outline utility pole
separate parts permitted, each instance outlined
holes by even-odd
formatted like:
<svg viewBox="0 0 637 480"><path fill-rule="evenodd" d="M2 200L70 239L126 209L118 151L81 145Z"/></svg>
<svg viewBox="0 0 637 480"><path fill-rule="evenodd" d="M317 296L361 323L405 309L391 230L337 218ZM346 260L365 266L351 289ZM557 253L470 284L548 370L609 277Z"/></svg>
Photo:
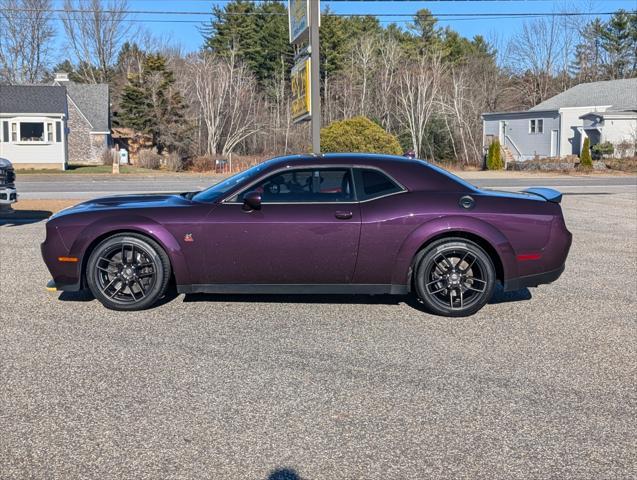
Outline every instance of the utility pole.
<svg viewBox="0 0 637 480"><path fill-rule="evenodd" d="M308 0L310 3L310 25L311 77L311 86L310 90L311 94L311 106L312 110L311 117L311 131L312 151L315 155L320 153L321 106L320 87L320 58L319 35L320 11L320 0Z"/></svg>

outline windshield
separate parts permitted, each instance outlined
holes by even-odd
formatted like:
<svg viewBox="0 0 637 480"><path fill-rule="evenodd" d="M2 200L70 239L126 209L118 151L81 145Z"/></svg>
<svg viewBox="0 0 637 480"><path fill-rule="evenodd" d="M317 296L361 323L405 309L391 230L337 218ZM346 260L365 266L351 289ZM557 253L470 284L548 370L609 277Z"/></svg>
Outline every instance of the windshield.
<svg viewBox="0 0 637 480"><path fill-rule="evenodd" d="M234 175L212 186L207 189L197 193L191 199L198 202L213 202L222 196L236 186L245 182L259 174L268 164L268 162L263 162L244 171Z"/></svg>

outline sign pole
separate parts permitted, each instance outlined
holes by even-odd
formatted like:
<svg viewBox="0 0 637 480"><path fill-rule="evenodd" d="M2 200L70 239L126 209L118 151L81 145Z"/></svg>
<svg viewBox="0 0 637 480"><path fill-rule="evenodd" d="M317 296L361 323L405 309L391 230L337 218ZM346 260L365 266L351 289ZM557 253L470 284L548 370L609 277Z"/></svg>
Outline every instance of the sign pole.
<svg viewBox="0 0 637 480"><path fill-rule="evenodd" d="M311 128L312 152L316 154L320 153L321 106L320 91L320 60L319 37L320 9L320 0L308 0L310 3L310 32L311 66L311 86L310 90L311 94Z"/></svg>

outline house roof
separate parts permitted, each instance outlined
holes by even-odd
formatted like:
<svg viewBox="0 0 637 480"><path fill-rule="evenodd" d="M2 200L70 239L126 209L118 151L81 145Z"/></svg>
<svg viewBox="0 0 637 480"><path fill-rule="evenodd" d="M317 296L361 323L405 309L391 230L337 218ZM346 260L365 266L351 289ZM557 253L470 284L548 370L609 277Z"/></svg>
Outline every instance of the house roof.
<svg viewBox="0 0 637 480"><path fill-rule="evenodd" d="M91 125L92 131L99 132L108 132L110 129L110 122L109 117L110 105L108 88L108 84L79 84L71 82L60 82L66 89L70 98L77 107L86 118Z"/></svg>
<svg viewBox="0 0 637 480"><path fill-rule="evenodd" d="M36 85L0 85L0 113L53 114L67 114L67 109L66 92L65 87Z"/></svg>
<svg viewBox="0 0 637 480"><path fill-rule="evenodd" d="M581 107L610 106L609 110L619 111L624 110L637 110L637 78L633 79L627 79L586 83L580 84L565 91L533 107L528 111L535 111L556 110L560 108Z"/></svg>

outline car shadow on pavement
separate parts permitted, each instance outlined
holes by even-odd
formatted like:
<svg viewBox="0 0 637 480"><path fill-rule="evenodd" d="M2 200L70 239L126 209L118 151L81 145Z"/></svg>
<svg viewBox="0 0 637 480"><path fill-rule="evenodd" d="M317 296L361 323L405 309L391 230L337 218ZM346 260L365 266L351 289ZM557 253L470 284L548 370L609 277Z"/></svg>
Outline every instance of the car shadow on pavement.
<svg viewBox="0 0 637 480"><path fill-rule="evenodd" d="M211 294L198 293L184 295L183 303L199 302L256 303L342 304L357 305L398 305L402 303L419 310L425 309L415 295L363 295L335 294L327 295L305 294ZM531 300L532 295L528 288L511 292L504 292L499 284L488 304L496 304ZM65 302L88 302L96 300L89 289L76 292L60 292L58 300ZM165 295L151 308L156 308L171 302L179 296L174 285L170 285Z"/></svg>
<svg viewBox="0 0 637 480"><path fill-rule="evenodd" d="M369 295L331 294L327 295L315 294L216 294L199 293L185 295L184 302L218 302L273 303L294 303L317 304L380 304L397 305L402 302L406 302L409 297L405 296L387 295Z"/></svg>
<svg viewBox="0 0 637 480"><path fill-rule="evenodd" d="M52 215L52 211L40 210L14 210L10 213L0 212L0 226L10 226L8 227L27 225L43 221Z"/></svg>
<svg viewBox="0 0 637 480"><path fill-rule="evenodd" d="M520 290L507 292L504 291L501 285L497 285L494 294L488 304L496 304L513 302L526 301L530 300L532 298L532 294L528 288L524 288Z"/></svg>
<svg viewBox="0 0 637 480"><path fill-rule="evenodd" d="M279 468L274 470L268 475L267 480L303 480L294 469L288 468Z"/></svg>
<svg viewBox="0 0 637 480"><path fill-rule="evenodd" d="M257 303L294 303L317 304L349 304L372 305L376 304L393 305L405 304L414 308L422 310L423 306L414 295L362 295L334 294L328 295L306 294L186 294L183 302L234 302ZM532 296L528 288L511 292L504 292L501 286L497 285L494 294L489 303L494 304L531 300Z"/></svg>
<svg viewBox="0 0 637 480"><path fill-rule="evenodd" d="M66 302L66 301L73 302L89 302L94 300L95 298L89 290L83 290L75 292L61 291L58 300Z"/></svg>
<svg viewBox="0 0 637 480"><path fill-rule="evenodd" d="M76 292L64 291L59 291L60 294L58 298L59 301L68 302L89 302L96 300L91 291L87 288ZM178 294L174 285L169 285L169 286L164 296L155 303L152 308L158 307L171 302L177 298Z"/></svg>

